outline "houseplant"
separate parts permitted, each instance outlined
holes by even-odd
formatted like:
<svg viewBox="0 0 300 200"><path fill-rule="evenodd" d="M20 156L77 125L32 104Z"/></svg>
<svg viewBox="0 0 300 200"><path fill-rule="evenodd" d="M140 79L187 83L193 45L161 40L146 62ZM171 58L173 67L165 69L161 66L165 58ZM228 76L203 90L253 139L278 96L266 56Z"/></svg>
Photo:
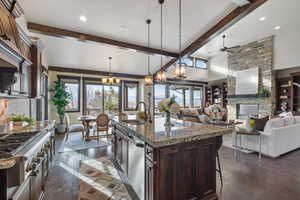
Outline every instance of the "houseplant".
<svg viewBox="0 0 300 200"><path fill-rule="evenodd" d="M67 106L69 102L70 93L68 93L60 80L56 80L54 83L54 88L53 88L49 91L54 93L51 99L51 101L56 108L58 116L59 116L59 122L56 126L57 132L60 133L64 133L66 129L66 125L64 124L65 106Z"/></svg>
<svg viewBox="0 0 300 200"><path fill-rule="evenodd" d="M180 111L180 106L177 104L175 100L176 98L177 97L173 96L170 98L166 98L159 102L158 107L160 112L164 112L166 117L165 126L169 127L174 125L171 123L171 114L174 114Z"/></svg>

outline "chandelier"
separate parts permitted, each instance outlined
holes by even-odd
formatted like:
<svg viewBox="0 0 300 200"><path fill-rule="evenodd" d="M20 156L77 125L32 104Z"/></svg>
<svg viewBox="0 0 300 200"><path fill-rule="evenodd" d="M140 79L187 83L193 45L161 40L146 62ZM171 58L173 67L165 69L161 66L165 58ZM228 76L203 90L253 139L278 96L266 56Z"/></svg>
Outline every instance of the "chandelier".
<svg viewBox="0 0 300 200"><path fill-rule="evenodd" d="M105 78L102 78L102 83L108 85L115 85L120 83L120 79L114 78L112 73L111 70L111 63L112 57L109 57L109 76Z"/></svg>
<svg viewBox="0 0 300 200"><path fill-rule="evenodd" d="M163 52L163 40L162 42L163 38L163 24L162 20L163 10L163 6L164 0L158 0L160 5L161 5L161 14L160 18L161 32L160 34L161 38L161 68L159 72L157 72L156 77L157 82L163 83L166 82L166 74L163 68L163 58L162 54Z"/></svg>
<svg viewBox="0 0 300 200"><path fill-rule="evenodd" d="M179 0L179 60L176 67L175 68L175 78L179 79L183 79L186 78L185 73L185 67L183 66L184 64L182 63L181 48L182 50L181 46L182 40L181 42L182 28L182 19L181 12L182 8L181 4L181 0Z"/></svg>
<svg viewBox="0 0 300 200"><path fill-rule="evenodd" d="M145 75L145 79L144 79L146 87L147 86L151 86L153 85L153 81L152 76L150 73L150 56L148 53L148 58L147 62L148 66L148 73L146 77ZM146 23L148 27L148 48L150 48L150 25L151 21L152 20L148 19L147 18Z"/></svg>

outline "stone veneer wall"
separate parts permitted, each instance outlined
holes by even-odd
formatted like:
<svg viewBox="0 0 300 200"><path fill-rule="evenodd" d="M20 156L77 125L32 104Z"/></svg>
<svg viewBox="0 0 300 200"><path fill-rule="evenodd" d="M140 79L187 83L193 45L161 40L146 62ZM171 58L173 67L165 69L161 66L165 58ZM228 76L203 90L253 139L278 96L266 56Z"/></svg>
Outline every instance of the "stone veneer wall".
<svg viewBox="0 0 300 200"><path fill-rule="evenodd" d="M275 94L276 90L275 85L275 73L273 70L273 36L271 36L266 38L234 49L233 52L228 52L228 77L227 81L228 85L228 95L235 95L235 82L236 80L235 75L237 71L244 70L252 68L259 68L259 89L263 88L268 89L271 93L270 97L264 98L259 97L257 98L229 98L227 107L228 111L228 119L236 119L236 104L244 103L255 104L259 104L259 111L261 116L266 115L272 116L274 114L276 105L276 99Z"/></svg>

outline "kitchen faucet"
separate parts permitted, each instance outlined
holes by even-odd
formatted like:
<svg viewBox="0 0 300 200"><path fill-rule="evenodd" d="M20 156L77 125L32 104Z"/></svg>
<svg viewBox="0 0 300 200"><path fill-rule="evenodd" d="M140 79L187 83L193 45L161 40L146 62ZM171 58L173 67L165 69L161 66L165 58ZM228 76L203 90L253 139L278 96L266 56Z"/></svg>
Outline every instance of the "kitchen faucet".
<svg viewBox="0 0 300 200"><path fill-rule="evenodd" d="M145 119L143 120L147 121L148 118L147 113L147 107L145 102L143 101L139 101L141 102L138 102L136 106L136 110L138 110L139 105L142 104L144 105L144 113Z"/></svg>

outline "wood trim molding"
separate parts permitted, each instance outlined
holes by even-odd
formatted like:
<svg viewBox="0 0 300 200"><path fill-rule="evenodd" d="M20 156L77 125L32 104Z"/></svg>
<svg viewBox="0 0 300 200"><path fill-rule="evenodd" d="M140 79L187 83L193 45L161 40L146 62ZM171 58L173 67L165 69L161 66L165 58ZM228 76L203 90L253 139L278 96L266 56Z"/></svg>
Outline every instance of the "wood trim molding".
<svg viewBox="0 0 300 200"><path fill-rule="evenodd" d="M188 54L192 54L193 53L223 32L230 27L246 16L260 6L269 0L251 0L251 3L248 4L241 7L236 8L223 18L205 33L199 37L181 52L181 55L184 56ZM167 63L163 66L163 70L166 70L171 66L176 63L178 59L177 58L173 58L172 60ZM159 69L155 74L160 71Z"/></svg>
<svg viewBox="0 0 300 200"><path fill-rule="evenodd" d="M69 73L83 74L87 75L91 75L108 76L109 74L109 72L100 71L90 70L80 69L70 68L54 66L49 66L48 69L50 71L62 72ZM113 73L113 76L116 77L124 78L139 79L144 79L145 76L139 75L129 74L117 73Z"/></svg>
<svg viewBox="0 0 300 200"><path fill-rule="evenodd" d="M135 50L135 51L147 54L151 54L162 55L170 57L178 57L178 54L176 53L165 51L162 52L158 49L150 48L139 45L129 43L121 41L111 39L98 36L82 33L68 30L49 26L28 22L27 26L28 26L29 31L42 34L47 35L58 37L62 37L64 38L69 37L77 39L81 41L94 42L104 44L106 44L119 47L120 48L130 50Z"/></svg>

